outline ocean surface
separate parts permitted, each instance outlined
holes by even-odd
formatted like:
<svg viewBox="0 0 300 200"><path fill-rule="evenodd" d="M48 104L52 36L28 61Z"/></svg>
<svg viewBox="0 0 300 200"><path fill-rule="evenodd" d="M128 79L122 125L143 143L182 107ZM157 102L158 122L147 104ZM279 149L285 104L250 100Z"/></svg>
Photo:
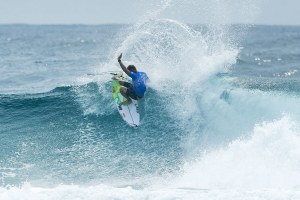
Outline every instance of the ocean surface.
<svg viewBox="0 0 300 200"><path fill-rule="evenodd" d="M130 25L0 25L0 196L1 200L14 199L31 200L88 199L201 199L210 200L263 199L271 200L300 199L300 26L228 25L189 25L173 19L154 18ZM120 71L116 57L122 52L126 65L134 64L138 69L147 73L151 81L144 99L140 101L141 113L141 126L136 129L130 128L121 118L113 103L109 71Z"/></svg>

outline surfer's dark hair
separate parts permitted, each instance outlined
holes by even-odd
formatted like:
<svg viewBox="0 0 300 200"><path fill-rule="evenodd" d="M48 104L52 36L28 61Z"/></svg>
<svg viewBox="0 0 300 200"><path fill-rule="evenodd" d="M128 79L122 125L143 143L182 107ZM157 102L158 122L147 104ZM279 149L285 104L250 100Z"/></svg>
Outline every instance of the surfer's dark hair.
<svg viewBox="0 0 300 200"><path fill-rule="evenodd" d="M133 72L137 72L137 70L135 66L133 65L129 65L127 68L128 70Z"/></svg>

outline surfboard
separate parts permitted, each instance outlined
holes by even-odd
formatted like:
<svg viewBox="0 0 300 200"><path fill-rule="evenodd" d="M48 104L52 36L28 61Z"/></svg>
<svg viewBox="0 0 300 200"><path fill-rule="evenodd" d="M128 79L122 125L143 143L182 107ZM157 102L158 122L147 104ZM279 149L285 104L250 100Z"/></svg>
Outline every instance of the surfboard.
<svg viewBox="0 0 300 200"><path fill-rule="evenodd" d="M120 92L121 85L119 84L119 80L126 81L128 82L128 80L123 77L123 73L122 72L118 72L120 73L114 74L112 83L112 87L113 97L114 101L119 113L124 121L130 126L133 127L138 127L140 124L140 115L138 111L138 103L137 101L132 99L132 103L128 105L122 105L123 102L126 101L126 98L122 96L122 95Z"/></svg>

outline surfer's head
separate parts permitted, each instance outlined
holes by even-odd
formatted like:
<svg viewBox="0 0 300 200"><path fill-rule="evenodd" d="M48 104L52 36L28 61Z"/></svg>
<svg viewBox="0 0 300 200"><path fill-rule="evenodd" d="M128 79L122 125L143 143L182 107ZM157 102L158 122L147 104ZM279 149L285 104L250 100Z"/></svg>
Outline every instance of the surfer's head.
<svg viewBox="0 0 300 200"><path fill-rule="evenodd" d="M137 70L135 66L134 65L130 65L126 68L130 71L133 72L137 72Z"/></svg>

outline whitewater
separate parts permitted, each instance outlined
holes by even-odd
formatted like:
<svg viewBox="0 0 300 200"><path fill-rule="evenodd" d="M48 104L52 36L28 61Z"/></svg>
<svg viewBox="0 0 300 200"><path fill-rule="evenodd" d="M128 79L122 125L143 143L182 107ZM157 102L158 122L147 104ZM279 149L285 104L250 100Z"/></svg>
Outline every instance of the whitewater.
<svg viewBox="0 0 300 200"><path fill-rule="evenodd" d="M253 200L300 199L300 73L300 26L275 26L251 25L258 11L259 3L254 1L187 1L165 0L149 6L146 13L133 25L28 25L16 24L0 25L0 180L0 200L19 199L23 200L96 199L158 199ZM145 98L140 101L141 125L138 129L131 129L121 118L113 103L109 71L119 71L117 57L122 51L125 65L134 64L139 70L147 72L150 80ZM186 16L202 17L203 22L197 24L184 23ZM229 24L236 17L249 19L249 24Z"/></svg>

